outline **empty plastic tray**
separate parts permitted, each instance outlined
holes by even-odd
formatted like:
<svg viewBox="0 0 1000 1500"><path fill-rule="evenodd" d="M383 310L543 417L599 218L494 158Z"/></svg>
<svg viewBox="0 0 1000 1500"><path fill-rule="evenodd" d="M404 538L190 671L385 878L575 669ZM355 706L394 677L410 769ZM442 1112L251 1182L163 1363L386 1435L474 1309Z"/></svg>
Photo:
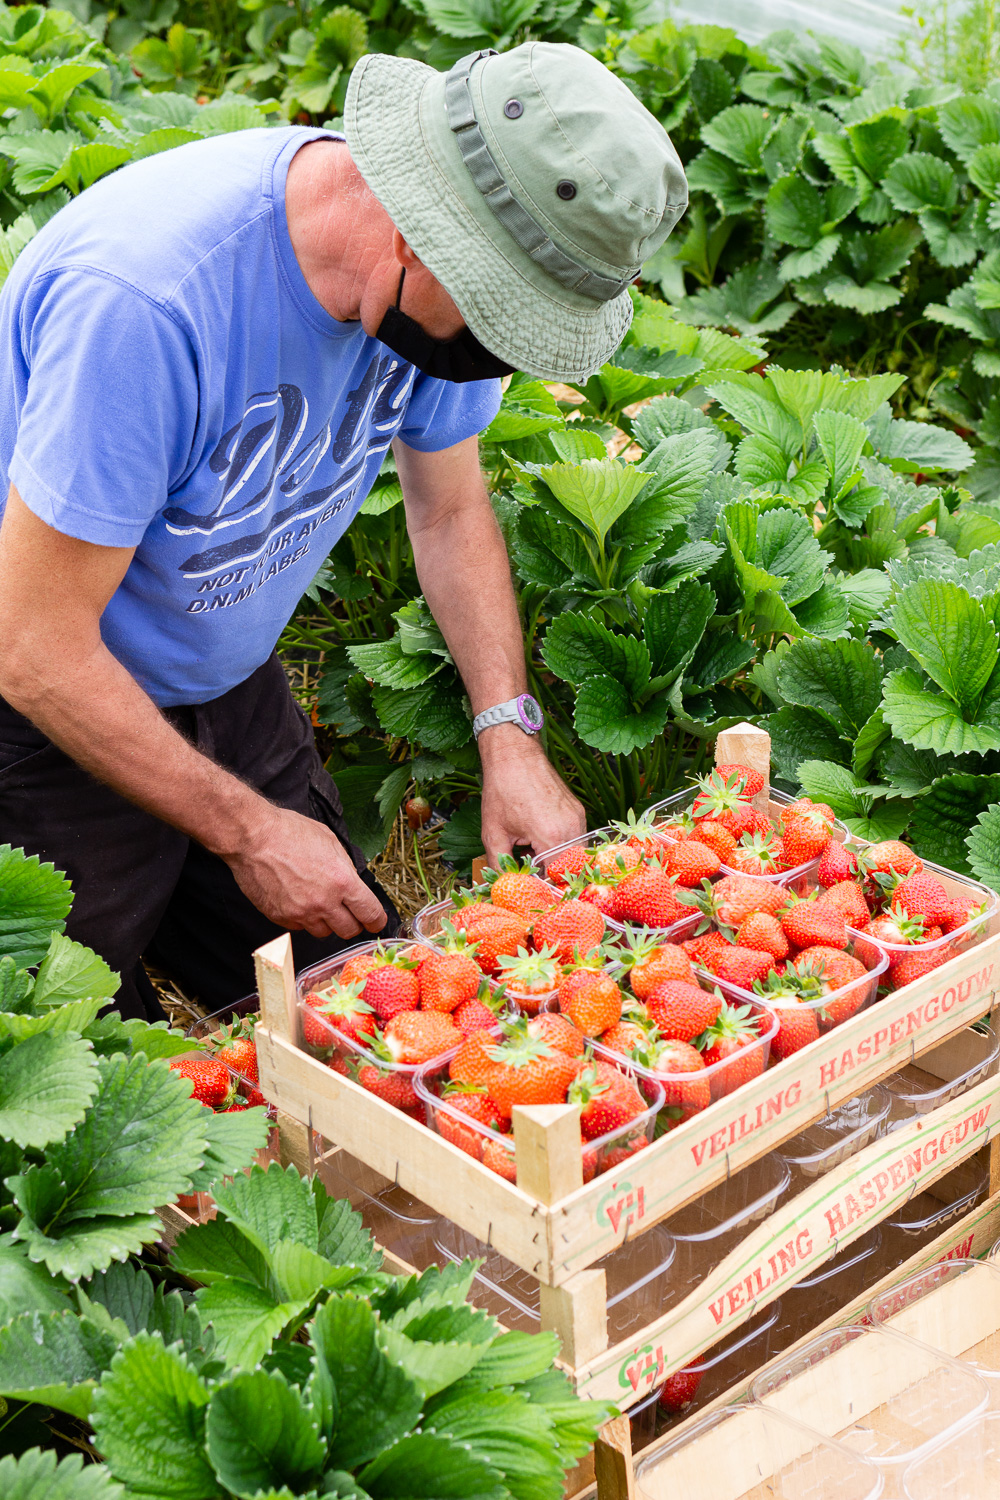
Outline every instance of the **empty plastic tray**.
<svg viewBox="0 0 1000 1500"><path fill-rule="evenodd" d="M674 1276L675 1285L685 1293L697 1286L708 1272L736 1248L749 1232L772 1213L789 1186L790 1174L788 1166L777 1153L771 1153L735 1174L731 1178L706 1192L666 1221L666 1226L677 1242Z"/></svg>
<svg viewBox="0 0 1000 1500"><path fill-rule="evenodd" d="M316 1173L330 1194L339 1199L347 1199L362 1215L365 1224L380 1245L420 1271L438 1261L435 1239L441 1225L446 1222L432 1209L346 1152L333 1147L320 1154L315 1163Z"/></svg>
<svg viewBox="0 0 1000 1500"><path fill-rule="evenodd" d="M872 1321L926 1343L972 1366L990 1384L993 1407L1000 1405L1000 1269L988 1261L960 1259L939 1262L889 1289L869 1303L867 1312Z"/></svg>
<svg viewBox="0 0 1000 1500"><path fill-rule="evenodd" d="M922 1244L944 1233L950 1224L964 1216L988 1193L988 1173L986 1167L973 1156L966 1159L923 1191L916 1194L889 1216L886 1226L907 1240L906 1255L912 1254Z"/></svg>
<svg viewBox="0 0 1000 1500"><path fill-rule="evenodd" d="M899 1494L902 1471L984 1411L989 1401L989 1387L972 1369L930 1347L879 1326L853 1324L817 1337L760 1375L751 1385L751 1400L796 1418L869 1459L884 1471L891 1493Z"/></svg>
<svg viewBox="0 0 1000 1500"><path fill-rule="evenodd" d="M831 1170L874 1141L882 1134L890 1106L889 1092L880 1084L847 1101L782 1145L781 1153L797 1177L813 1179Z"/></svg>
<svg viewBox="0 0 1000 1500"><path fill-rule="evenodd" d="M905 1472L903 1479L903 1500L995 1500L1000 1491L1000 1413L991 1412L982 1416L925 1457L913 1463Z"/></svg>
<svg viewBox="0 0 1000 1500"><path fill-rule="evenodd" d="M785 1291L782 1296L781 1322L778 1332L778 1343L784 1347L806 1336L822 1323L865 1294L886 1273L881 1254L882 1230L876 1225L826 1262L817 1270Z"/></svg>
<svg viewBox="0 0 1000 1500"><path fill-rule="evenodd" d="M885 1081L890 1096L890 1112L886 1130L891 1131L911 1123L915 1118L935 1110L996 1073L1000 1051L1000 1040L992 1027L984 1025L965 1029Z"/></svg>
<svg viewBox="0 0 1000 1500"><path fill-rule="evenodd" d="M877 1500L883 1489L882 1476L874 1466L844 1446L779 1413L745 1404L725 1407L696 1420L635 1466L635 1485L639 1500Z"/></svg>

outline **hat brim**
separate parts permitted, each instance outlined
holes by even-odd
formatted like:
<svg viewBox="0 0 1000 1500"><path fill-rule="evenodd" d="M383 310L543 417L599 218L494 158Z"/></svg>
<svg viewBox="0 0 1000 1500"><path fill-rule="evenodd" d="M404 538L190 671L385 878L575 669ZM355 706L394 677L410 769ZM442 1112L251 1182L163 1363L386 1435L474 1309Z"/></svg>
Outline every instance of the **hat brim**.
<svg viewBox="0 0 1000 1500"><path fill-rule="evenodd" d="M367 183L417 256L451 295L467 325L486 348L513 367L547 380L582 380L601 368L621 344L633 316L629 292L600 303L560 286L519 247L491 211L470 177L456 140L446 121L443 75L417 60L369 53L354 68L345 106L344 128L352 158Z"/></svg>

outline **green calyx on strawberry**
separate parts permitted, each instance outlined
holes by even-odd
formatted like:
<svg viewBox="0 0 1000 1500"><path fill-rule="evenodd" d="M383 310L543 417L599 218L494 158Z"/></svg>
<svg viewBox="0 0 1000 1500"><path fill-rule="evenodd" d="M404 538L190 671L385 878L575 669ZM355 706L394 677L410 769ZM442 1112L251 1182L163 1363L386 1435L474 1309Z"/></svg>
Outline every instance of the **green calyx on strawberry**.
<svg viewBox="0 0 1000 1500"><path fill-rule="evenodd" d="M894 907L900 907L910 918L923 917L928 926L938 926L947 921L951 913L951 899L941 882L926 870L902 876L875 872L874 877Z"/></svg>
<svg viewBox="0 0 1000 1500"><path fill-rule="evenodd" d="M886 912L871 919L865 933L882 941L895 945L917 944L924 940L926 924L923 917L912 917L900 906L894 905Z"/></svg>
<svg viewBox="0 0 1000 1500"><path fill-rule="evenodd" d="M695 779L699 789L692 807L692 814L696 819L707 818L722 822L724 826L731 827L733 821L742 821L745 816L744 809L752 811L749 800L745 795L746 778L738 772L727 775L715 769L709 775Z"/></svg>
<svg viewBox="0 0 1000 1500"><path fill-rule="evenodd" d="M721 1009L715 1021L693 1041L693 1045L702 1053L707 1066L728 1056L735 1050L757 1040L760 1034L760 1022L749 1005L733 1006L723 1000Z"/></svg>
<svg viewBox="0 0 1000 1500"><path fill-rule="evenodd" d="M754 982L754 991L770 1003L781 1002L801 1003L822 999L828 991L820 976L810 970L809 965L803 965L801 973L793 964L789 964L782 975L772 972L765 981L758 980Z"/></svg>
<svg viewBox="0 0 1000 1500"><path fill-rule="evenodd" d="M783 848L780 836L772 830L766 833L757 831L743 834L738 841L738 850L741 855L749 856L760 862L761 866L777 870L783 862Z"/></svg>
<svg viewBox="0 0 1000 1500"><path fill-rule="evenodd" d="M580 1122L582 1135L589 1141L621 1128L643 1111L645 1105L637 1093L622 1076L620 1087L608 1078L601 1078L595 1065L591 1063L579 1071L568 1089L567 1102L581 1106Z"/></svg>
<svg viewBox="0 0 1000 1500"><path fill-rule="evenodd" d="M515 996L519 994L539 995L550 993L557 988L562 970L555 957L555 949L544 944L539 951L530 951L520 946L516 955L501 955L497 958L500 969L500 980L506 990Z"/></svg>
<svg viewBox="0 0 1000 1500"><path fill-rule="evenodd" d="M629 809L626 820L614 820L611 825L625 841L633 839L642 844L659 847L663 841L657 836L653 814L647 812L637 816L633 809Z"/></svg>
<svg viewBox="0 0 1000 1500"><path fill-rule="evenodd" d="M241 1019L229 1026L223 1026L214 1034L212 1039L216 1046L215 1056L231 1070L254 1085L258 1082L258 1065L254 1037L255 1017Z"/></svg>

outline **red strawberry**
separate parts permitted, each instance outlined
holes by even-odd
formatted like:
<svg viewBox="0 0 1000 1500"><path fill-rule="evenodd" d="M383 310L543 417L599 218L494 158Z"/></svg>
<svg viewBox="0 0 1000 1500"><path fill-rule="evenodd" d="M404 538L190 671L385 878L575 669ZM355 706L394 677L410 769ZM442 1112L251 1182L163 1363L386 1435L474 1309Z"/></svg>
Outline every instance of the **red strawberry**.
<svg viewBox="0 0 1000 1500"><path fill-rule="evenodd" d="M490 1029L496 1024L497 1012L489 1003L488 989L482 996L478 995L460 1005L452 1014L453 1021L465 1039L479 1029Z"/></svg>
<svg viewBox="0 0 1000 1500"><path fill-rule="evenodd" d="M766 984L758 983L754 988L775 1015L779 1023L779 1031L771 1040L771 1058L781 1060L815 1041L819 1035L819 1024L815 1001L822 998L822 986L816 976L808 974L798 975L789 965L784 976L771 975Z"/></svg>
<svg viewBox="0 0 1000 1500"><path fill-rule="evenodd" d="M720 979L745 990L752 989L755 981L764 979L771 971L774 960L769 953L733 944L726 944L702 960L703 966Z"/></svg>
<svg viewBox="0 0 1000 1500"><path fill-rule="evenodd" d="M268 1102L262 1093L259 1088L255 1087L248 1090L245 1095L245 1099L247 1107L264 1106L266 1107Z"/></svg>
<svg viewBox="0 0 1000 1500"><path fill-rule="evenodd" d="M779 960L787 957L790 950L788 940L777 917L763 912L756 912L747 917L740 927L736 935L737 944L771 954L772 957Z"/></svg>
<svg viewBox="0 0 1000 1500"><path fill-rule="evenodd" d="M967 927L973 929L965 936L972 936L982 924L980 920L986 912L986 903L976 903L967 897L952 899L949 917L941 924L943 934L946 935L958 932Z"/></svg>
<svg viewBox="0 0 1000 1500"><path fill-rule="evenodd" d="M817 899L817 905L829 905L840 911L848 925L857 930L864 930L868 928L870 920L870 913L862 891L854 880L848 879L830 885Z"/></svg>
<svg viewBox="0 0 1000 1500"><path fill-rule="evenodd" d="M671 845L666 856L666 868L677 886L688 888L700 885L702 881L718 873L720 866L719 856L712 848L697 840L691 839Z"/></svg>
<svg viewBox="0 0 1000 1500"><path fill-rule="evenodd" d="M653 862L627 875L617 887L615 894L615 915L618 920L652 928L666 928L690 915L689 908L677 900L675 882L658 862Z"/></svg>
<svg viewBox="0 0 1000 1500"><path fill-rule="evenodd" d="M363 1064L357 1072L357 1081L360 1086L380 1099L398 1109L405 1110L418 1107L419 1102L409 1075L387 1071L373 1064Z"/></svg>
<svg viewBox="0 0 1000 1500"><path fill-rule="evenodd" d="M645 1111L647 1107L640 1094L629 1085L622 1075L618 1075L620 1083L601 1075L610 1069L600 1069L590 1063L579 1072L569 1087L567 1101L581 1106L580 1122L582 1134L590 1141L619 1129Z"/></svg>
<svg viewBox="0 0 1000 1500"><path fill-rule="evenodd" d="M451 1080L472 1085L488 1086L488 1079L493 1067L493 1062L486 1050L496 1045L496 1035L490 1030L484 1029L474 1032L466 1038L449 1064L449 1076Z"/></svg>
<svg viewBox="0 0 1000 1500"><path fill-rule="evenodd" d="M735 777L740 781L740 793L749 800L759 794L764 789L764 777L760 772L742 763L726 763L716 765L714 773L728 783Z"/></svg>
<svg viewBox="0 0 1000 1500"><path fill-rule="evenodd" d="M475 1128L475 1123L496 1131L502 1121L497 1107L487 1093L480 1089L469 1089L462 1086L449 1086L440 1097L454 1110L469 1118L469 1125L457 1119L447 1110L436 1111L435 1116L438 1132L446 1139L476 1159L481 1159L486 1138L481 1131Z"/></svg>
<svg viewBox="0 0 1000 1500"><path fill-rule="evenodd" d="M543 1000L552 994L558 986L561 975L561 966L555 961L552 949L543 946L539 952L519 948L517 955L501 955L499 960L500 966L498 978L503 985L507 997L515 1002L521 1010L532 1015L537 1013Z"/></svg>
<svg viewBox="0 0 1000 1500"><path fill-rule="evenodd" d="M528 935L523 920L513 914L495 909L477 918L465 929L476 944L476 960L483 973L493 976L499 972L501 955L517 952L525 943Z"/></svg>
<svg viewBox="0 0 1000 1500"><path fill-rule="evenodd" d="M418 794L406 800L404 808L409 829L415 832L429 821L432 815L431 805L425 797Z"/></svg>
<svg viewBox="0 0 1000 1500"><path fill-rule="evenodd" d="M583 871L588 861L589 851L581 845L571 845L570 847L552 857L545 866L545 879L560 887L568 885L572 879Z"/></svg>
<svg viewBox="0 0 1000 1500"><path fill-rule="evenodd" d="M576 1058L584 1055L586 1048L586 1041L582 1033L567 1016L556 1012L545 1012L527 1022L526 1031L531 1038L543 1041L554 1050L564 1053L567 1057Z"/></svg>
<svg viewBox="0 0 1000 1500"><path fill-rule="evenodd" d="M620 1019L622 1011L622 992L610 975L597 971L583 971L580 981L570 988L564 984L559 991L559 1007L586 1036L595 1037L612 1026Z"/></svg>
<svg viewBox="0 0 1000 1500"><path fill-rule="evenodd" d="M419 1001L419 979L414 967L401 959L386 961L370 972L364 982L362 997L375 1013L383 1027L398 1012L416 1009Z"/></svg>
<svg viewBox="0 0 1000 1500"><path fill-rule="evenodd" d="M628 1161L639 1151L645 1148L648 1144L648 1139L643 1133L629 1138L622 1143L604 1149L598 1167L600 1173L614 1172Z"/></svg>
<svg viewBox="0 0 1000 1500"><path fill-rule="evenodd" d="M704 1374L704 1367L696 1362L681 1370L678 1370L668 1377L661 1389L659 1399L659 1406L662 1411L670 1415L674 1415L686 1409L695 1399Z"/></svg>
<svg viewBox="0 0 1000 1500"><path fill-rule="evenodd" d="M724 877L706 892L704 899L709 908L705 915L714 917L720 924L738 928L746 917L755 912L764 912L776 916L787 902L787 891L780 886L748 876L738 874Z"/></svg>
<svg viewBox="0 0 1000 1500"><path fill-rule="evenodd" d="M631 932L627 934L626 945L615 955L625 964L632 992L638 999L645 999L659 983L669 979L693 980L693 972L688 955L680 945L663 942L651 936Z"/></svg>
<svg viewBox="0 0 1000 1500"><path fill-rule="evenodd" d="M854 878L857 873L857 854L832 838L821 856L817 871L817 877L820 884L826 888Z"/></svg>
<svg viewBox="0 0 1000 1500"><path fill-rule="evenodd" d="M525 1032L516 1032L503 1042L489 1046L486 1050L493 1066L486 1080L488 1091L502 1110L509 1111L517 1104L541 1104L560 1103L565 1100L567 1088L576 1071L575 1061Z"/></svg>
<svg viewBox="0 0 1000 1500"><path fill-rule="evenodd" d="M719 931L710 931L699 937L684 940L681 945L692 962L709 969L717 956L732 945Z"/></svg>
<svg viewBox="0 0 1000 1500"><path fill-rule="evenodd" d="M790 866L785 854L783 841L774 831L743 834L730 865L731 869L750 875L779 873Z"/></svg>
<svg viewBox="0 0 1000 1500"><path fill-rule="evenodd" d="M824 852L831 841L831 825L821 815L805 814L785 821L782 841L784 858L789 868L796 868L815 859Z"/></svg>
<svg viewBox="0 0 1000 1500"><path fill-rule="evenodd" d="M477 995L482 975L476 959L470 954L456 951L434 954L422 963L418 975L420 1006L426 1011L452 1012L461 1004Z"/></svg>
<svg viewBox="0 0 1000 1500"><path fill-rule="evenodd" d="M589 852L589 863L599 876L608 879L616 880L625 874L639 867L643 861L643 850L637 846L631 846L625 841L616 841L592 848Z"/></svg>
<svg viewBox="0 0 1000 1500"><path fill-rule="evenodd" d="M902 945L920 942L925 938L925 924L922 917L911 918L901 908L894 906L888 911L871 918L866 929L866 935L891 945Z"/></svg>
<svg viewBox="0 0 1000 1500"><path fill-rule="evenodd" d="M596 879L590 878L596 873L591 870L589 874L585 873L566 888L571 896L594 906L605 916L615 917L615 897L616 883L601 877Z"/></svg>
<svg viewBox="0 0 1000 1500"><path fill-rule="evenodd" d="M485 1166L511 1183L516 1183L516 1169L515 1146L513 1137L504 1136L500 1141L487 1139L483 1148L482 1162Z"/></svg>
<svg viewBox="0 0 1000 1500"><path fill-rule="evenodd" d="M376 1030L376 1020L370 1006L360 998L364 983L343 984L334 979L319 992L311 992L304 998L303 1021L303 1038L307 1045L319 1048L328 1048L336 1044L336 1033L340 1033L364 1046Z"/></svg>
<svg viewBox="0 0 1000 1500"><path fill-rule="evenodd" d="M866 847L859 856L859 865L862 872L867 875L888 874L892 873L902 876L921 871L923 867L922 862L915 852L899 841L885 841Z"/></svg>
<svg viewBox="0 0 1000 1500"><path fill-rule="evenodd" d="M711 819L705 818L697 826L697 839L714 851L721 863L729 865L737 847L737 841L730 830L723 825Z"/></svg>
<svg viewBox="0 0 1000 1500"><path fill-rule="evenodd" d="M955 956L955 950L951 944L946 944L939 948L928 948L917 943L911 951L894 960L890 965L888 977L892 988L898 990L922 977Z"/></svg>
<svg viewBox="0 0 1000 1500"><path fill-rule="evenodd" d="M647 1028L636 1019L622 1019L602 1034L600 1038L601 1044L630 1058L635 1050L647 1046L649 1035Z"/></svg>
<svg viewBox="0 0 1000 1500"><path fill-rule="evenodd" d="M689 1042L701 1035L717 1019L723 1003L720 995L706 991L696 984L683 981L665 981L656 987L646 1002L647 1013L663 1038Z"/></svg>
<svg viewBox="0 0 1000 1500"><path fill-rule="evenodd" d="M760 1037L761 1024L749 1006L735 1007L724 1003L717 1018L698 1041L702 1056L707 1068L722 1063L728 1064L713 1081L717 1096L729 1093L762 1073L764 1068L764 1057L762 1049L753 1047Z"/></svg>
<svg viewBox="0 0 1000 1500"><path fill-rule="evenodd" d="M344 985L359 983L363 984L369 974L385 962L384 954L366 952L347 959L336 976L337 980Z"/></svg>
<svg viewBox="0 0 1000 1500"><path fill-rule="evenodd" d="M942 925L951 916L951 899L941 882L934 876L924 870L907 876L891 887L892 906L901 908L909 917L923 917L927 925Z"/></svg>
<svg viewBox="0 0 1000 1500"><path fill-rule="evenodd" d="M215 1056L233 1072L253 1083L258 1082L258 1068L256 1046L253 1039L253 1022L244 1020L231 1027L223 1027L214 1035L213 1040L217 1045Z"/></svg>
<svg viewBox="0 0 1000 1500"><path fill-rule="evenodd" d="M738 839L744 834L755 827L755 810L742 792L744 777L738 773L728 776L716 771L698 781L699 790L692 808L693 816L697 819L708 818L723 825Z"/></svg>
<svg viewBox="0 0 1000 1500"><path fill-rule="evenodd" d="M829 805L815 802L807 796L803 796L782 808L780 814L781 820L784 825L789 820L805 815L821 817L832 824L835 820L835 815L833 810Z"/></svg>
<svg viewBox="0 0 1000 1500"><path fill-rule="evenodd" d="M688 1043L679 1040L667 1039L653 1044L641 1062L652 1070L665 1090L665 1100L662 1112L668 1121L668 1128L674 1128L711 1104L711 1090L704 1059L697 1049Z"/></svg>
<svg viewBox="0 0 1000 1500"><path fill-rule="evenodd" d="M797 948L806 948L821 944L843 949L847 947L848 937L846 924L843 914L834 907L822 903L816 899L792 899L781 918L781 925L790 943Z"/></svg>
<svg viewBox="0 0 1000 1500"><path fill-rule="evenodd" d="M547 883L541 879L529 861L519 862L508 855L502 855L498 862L500 871L484 870L484 879L489 889L489 898L496 907L512 912L528 923L554 903L554 893Z"/></svg>
<svg viewBox="0 0 1000 1500"><path fill-rule="evenodd" d="M397 1013L389 1022L384 1033L385 1044L395 1062L408 1065L422 1064L447 1052L461 1044L461 1035L448 1014L432 1011L405 1011Z"/></svg>
<svg viewBox="0 0 1000 1500"><path fill-rule="evenodd" d="M535 948L550 947L559 962L570 963L597 948L604 937L605 923L602 914L593 906L575 899L562 902L538 918L532 930L532 938Z"/></svg>
<svg viewBox="0 0 1000 1500"><path fill-rule="evenodd" d="M231 1076L225 1064L214 1057L203 1053L191 1053L169 1059L168 1068L192 1082L191 1096L207 1107L216 1110L223 1109L232 1094Z"/></svg>

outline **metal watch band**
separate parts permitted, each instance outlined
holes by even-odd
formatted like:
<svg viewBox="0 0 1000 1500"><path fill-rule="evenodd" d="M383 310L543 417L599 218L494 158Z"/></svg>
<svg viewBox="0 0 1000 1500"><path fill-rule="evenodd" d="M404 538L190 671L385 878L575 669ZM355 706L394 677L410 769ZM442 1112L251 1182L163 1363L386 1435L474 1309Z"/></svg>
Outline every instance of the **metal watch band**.
<svg viewBox="0 0 1000 1500"><path fill-rule="evenodd" d="M473 66L481 60L496 54L495 49L484 49L459 60L446 75L445 98L449 126L456 136L464 162L475 185L496 217L522 250L563 286L596 301L611 300L621 294L638 273L639 267L632 270L625 279L617 280L601 275L558 248L534 218L513 195L494 158L477 119L469 81Z"/></svg>

